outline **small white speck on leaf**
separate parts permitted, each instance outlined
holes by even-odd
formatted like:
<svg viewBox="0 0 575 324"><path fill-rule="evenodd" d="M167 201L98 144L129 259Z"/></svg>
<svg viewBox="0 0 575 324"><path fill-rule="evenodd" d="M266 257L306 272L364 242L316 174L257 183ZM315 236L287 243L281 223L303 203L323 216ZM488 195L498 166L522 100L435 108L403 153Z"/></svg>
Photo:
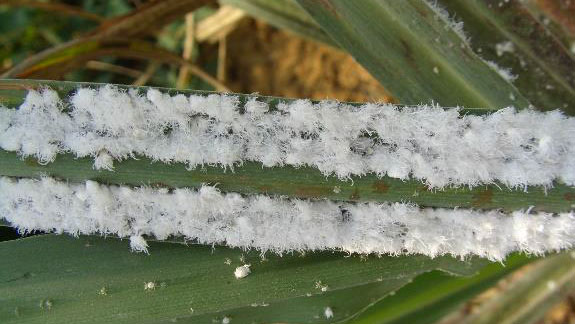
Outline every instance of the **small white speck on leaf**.
<svg viewBox="0 0 575 324"><path fill-rule="evenodd" d="M333 318L334 314L332 309L330 308L332 307L326 307L324 310L324 315L326 319L330 319Z"/></svg>
<svg viewBox="0 0 575 324"><path fill-rule="evenodd" d="M224 262L224 264L229 265L231 265L232 261L230 260L232 259L226 258Z"/></svg>
<svg viewBox="0 0 575 324"><path fill-rule="evenodd" d="M40 305L39 305L41 309L50 310L52 309L53 305L52 301L49 299L43 299L40 301Z"/></svg>
<svg viewBox="0 0 575 324"><path fill-rule="evenodd" d="M510 41L504 41L506 42L497 43L496 46L496 52L497 56L501 57L502 56L506 53L513 53L515 49L514 46L514 44Z"/></svg>
<svg viewBox="0 0 575 324"><path fill-rule="evenodd" d="M145 282L144 290L154 290L156 287L156 283L151 281L146 283Z"/></svg>
<svg viewBox="0 0 575 324"><path fill-rule="evenodd" d="M433 71L435 74L439 74L439 69L436 65L434 68L433 66Z"/></svg>
<svg viewBox="0 0 575 324"><path fill-rule="evenodd" d="M224 324L230 324L231 322L231 318L230 318L226 316L226 317L223 318L221 323Z"/></svg>
<svg viewBox="0 0 575 324"><path fill-rule="evenodd" d="M99 291L99 295L100 295L104 296L108 294L107 289L106 287L102 287Z"/></svg>
<svg viewBox="0 0 575 324"><path fill-rule="evenodd" d="M245 265L235 268L234 274L237 279L239 279L243 278L247 276L251 273L250 266L252 265L246 264Z"/></svg>
<svg viewBox="0 0 575 324"><path fill-rule="evenodd" d="M329 286L324 284L320 281L317 281L315 284L315 288L321 290L322 292L326 292L328 290Z"/></svg>
<svg viewBox="0 0 575 324"><path fill-rule="evenodd" d="M334 193L339 194L341 192L341 188L338 186L334 186L333 191Z"/></svg>

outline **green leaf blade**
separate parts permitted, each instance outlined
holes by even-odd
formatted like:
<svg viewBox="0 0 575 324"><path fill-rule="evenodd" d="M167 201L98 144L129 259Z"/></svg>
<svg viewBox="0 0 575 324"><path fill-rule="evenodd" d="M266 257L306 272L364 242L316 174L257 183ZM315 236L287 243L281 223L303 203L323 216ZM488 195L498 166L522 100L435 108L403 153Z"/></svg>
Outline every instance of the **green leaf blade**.
<svg viewBox="0 0 575 324"><path fill-rule="evenodd" d="M461 38L434 11L426 1L414 0L400 2L375 0L361 1L343 1L333 0L319 1L299 0L298 2L324 29L333 38L389 90L400 104L416 104L433 101L445 106L483 107L497 109L511 105L523 108L528 106L528 102L514 87L474 54Z"/></svg>
<svg viewBox="0 0 575 324"><path fill-rule="evenodd" d="M229 316L297 323L326 321L325 317L309 318L310 312L323 312L324 307L334 306L335 319L341 320L362 310L366 301L391 292L421 273L435 269L443 269L451 273L470 275L486 264L485 260L474 258L464 262L448 257L432 259L423 256L385 257L345 257L340 253L327 252L278 256L268 255L264 261L258 252L243 252L239 249L151 242L150 255L129 253L128 243L117 240L92 237L71 238L66 236L45 235L0 243L0 256L5 264L0 270L0 321L4 323L29 322L59 322L68 321L76 323L105 322L136 323L172 320L178 318L193 320L197 317L221 320L222 316ZM251 264L252 273L245 278L239 280L234 277L234 268L245 263ZM351 294L367 294L365 298L345 306ZM315 285L319 281L328 288L324 292ZM155 289L144 289L147 282L154 282Z"/></svg>
<svg viewBox="0 0 575 324"><path fill-rule="evenodd" d="M514 82L515 86L540 110L550 110L560 108L571 115L575 111L575 75L565 72L575 70L575 58L568 48L553 34L549 32L548 28L545 24L538 21L534 15L524 8L525 4L513 1L499 4L501 1L455 1L445 0L438 2L456 16L465 22L465 30L471 35L473 48L484 58L499 63L506 68L510 68L517 78Z"/></svg>

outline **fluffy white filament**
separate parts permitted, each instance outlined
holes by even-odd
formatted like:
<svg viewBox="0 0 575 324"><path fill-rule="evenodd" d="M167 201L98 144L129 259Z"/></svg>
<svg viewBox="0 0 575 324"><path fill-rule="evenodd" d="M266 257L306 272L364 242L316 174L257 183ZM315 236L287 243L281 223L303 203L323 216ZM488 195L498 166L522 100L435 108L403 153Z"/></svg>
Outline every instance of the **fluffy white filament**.
<svg viewBox="0 0 575 324"><path fill-rule="evenodd" d="M124 91L112 86L105 86L98 89L82 88L64 101L52 90L30 91L24 103L17 109L0 108L0 148L27 156L34 156L44 163L52 161L58 153L70 152L79 157L93 156L95 168L112 169L114 160L143 156L165 162L184 162L192 168L206 164L232 167L245 161L261 162L266 167L286 165L316 167L326 175L334 174L341 178L369 173L403 179L410 177L425 181L428 186L438 188L453 185L475 185L498 182L511 187L534 185L551 186L554 180L560 179L569 185L575 185L575 118L565 116L560 111L540 112L507 108L485 116L461 115L459 110L426 105L402 108L389 104L367 104L357 107L326 100L316 104L305 99L280 104L271 112L269 106L252 98L243 104L235 95L167 95L151 88L144 97L133 91Z"/></svg>
<svg viewBox="0 0 575 324"><path fill-rule="evenodd" d="M234 193L222 194L215 187L204 186L200 190L176 189L171 193L164 189L134 188L102 185L89 181L84 184L70 184L46 178L40 180L26 179L18 180L2 177L0 181L0 215L22 231L42 230L74 234L115 234L121 237L130 237L131 248L137 251L148 251L143 235L152 235L159 239L165 239L173 235L206 244L222 243L232 247L253 248L263 251L283 252L287 251L336 249L352 253L409 254L423 254L433 257L446 254L457 256L476 255L494 260L503 260L506 255L514 251L523 251L536 254L572 247L575 242L575 216L573 212L556 215L521 211L505 214L498 211L484 211L422 208L408 204L347 203L324 201L291 200L260 195L244 197Z"/></svg>

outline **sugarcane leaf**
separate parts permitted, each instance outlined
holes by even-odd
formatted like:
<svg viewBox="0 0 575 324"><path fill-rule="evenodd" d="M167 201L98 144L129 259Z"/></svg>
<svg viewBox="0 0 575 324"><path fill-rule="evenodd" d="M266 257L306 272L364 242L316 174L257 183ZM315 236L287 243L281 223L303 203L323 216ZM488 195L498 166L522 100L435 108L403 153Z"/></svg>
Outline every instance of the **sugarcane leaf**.
<svg viewBox="0 0 575 324"><path fill-rule="evenodd" d="M396 1L373 0L355 1L327 0L323 1L305 0L297 1L335 41L371 73L392 95L400 104L416 104L433 101L445 106L482 107L496 109L507 106L526 107L529 103L512 84L503 78L476 55L450 24L439 15L428 1L420 0Z"/></svg>
<svg viewBox="0 0 575 324"><path fill-rule="evenodd" d="M412 323L416 324L435 323L468 300L483 291L495 285L500 279L532 261L524 255L515 254L508 257L504 264L492 263L484 267L477 275L470 277L452 277L440 272L432 272L419 276L410 283L397 291L391 296L385 298L362 313L353 323L357 324L372 323Z"/></svg>
<svg viewBox="0 0 575 324"><path fill-rule="evenodd" d="M560 108L571 113L575 112L575 74L566 72L575 70L575 57L559 38L549 32L549 28L529 11L522 2L516 1L501 2L497 1L462 1L442 0L438 2L456 16L465 22L465 29L469 34L472 40L472 46L485 59L497 62L503 67L510 69L517 78L514 83L524 96L540 109L547 110Z"/></svg>
<svg viewBox="0 0 575 324"><path fill-rule="evenodd" d="M255 18L260 19L271 25L282 29L286 29L306 38L324 43L333 46L337 47L336 44L307 13L292 0L278 0L274 1L256 0L220 0L220 2L226 4L242 9L251 16Z"/></svg>
<svg viewBox="0 0 575 324"><path fill-rule="evenodd" d="M59 235L44 235L0 243L0 258L4 261L0 271L0 321L4 323L27 322L59 323L64 322L84 323L99 322L141 323L176 320L188 321L221 320L226 317L242 322L246 320L298 323L316 323L327 322L324 313L325 307L331 307L334 313L333 321L352 317L371 303L400 287L419 274L436 269L459 275L470 275L486 264L485 260L475 258L463 261L448 257L430 258L421 256L381 257L346 256L335 252L319 252L306 254L267 255L264 261L258 251L246 252L231 248L150 242L150 255L129 253L128 242L108 238L92 237L75 238ZM244 264L251 264L252 274L239 280L234 277L234 269Z"/></svg>
<svg viewBox="0 0 575 324"><path fill-rule="evenodd" d="M531 208L538 211L569 212L575 198L575 188L557 182L553 188L534 187L512 189L497 184L472 188L465 187L430 190L417 180L405 181L387 177L380 178L376 175L354 176L350 181L341 180L334 176L325 177L319 170L309 167L296 168L289 166L269 168L255 162L246 162L235 167L233 171L211 166L190 170L182 163L163 164L143 157L116 162L114 171L94 170L92 160L88 158L76 158L70 154L59 154L54 162L42 165L33 158L22 159L14 152L0 151L0 176L31 177L50 176L75 182L93 180L108 184L119 184L135 186L146 185L171 188L184 187L198 188L203 184L217 185L223 192L238 192L244 194L257 194L280 195L302 198L325 198L335 200L385 202L383 201L411 202L430 207L500 208L507 211ZM58 91L62 97L66 97L79 87L97 87L99 84L49 81L17 80L0 80L0 103L10 107L16 107L24 100L27 90L40 88L48 86ZM290 99L258 96L258 100L273 105ZM205 94L209 92L187 90L178 92L188 94ZM471 110L463 112L481 114L484 110ZM238 95L245 101L250 95ZM146 87L134 88L145 92ZM173 94L175 90L161 89Z"/></svg>
<svg viewBox="0 0 575 324"><path fill-rule="evenodd" d="M575 251L567 252L546 257L532 264L523 270L519 278L513 281L492 297L481 304L471 314L460 311L445 319L441 324L464 323L535 323L540 321L551 308L575 290Z"/></svg>
<svg viewBox="0 0 575 324"><path fill-rule="evenodd" d="M538 0L526 0L521 3L532 13L532 15L545 24L552 33L564 43L565 47L570 48L574 56L575 54L575 3L568 1Z"/></svg>

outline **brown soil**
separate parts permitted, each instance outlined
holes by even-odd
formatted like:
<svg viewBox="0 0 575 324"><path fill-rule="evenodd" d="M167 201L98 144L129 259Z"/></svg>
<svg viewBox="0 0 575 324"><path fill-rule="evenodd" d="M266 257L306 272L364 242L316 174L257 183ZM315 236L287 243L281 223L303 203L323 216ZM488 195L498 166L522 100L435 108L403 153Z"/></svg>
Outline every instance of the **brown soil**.
<svg viewBox="0 0 575 324"><path fill-rule="evenodd" d="M338 50L315 42L303 39L294 35L253 20L245 20L235 31L230 34L227 41L228 51L227 64L228 68L227 83L234 91L246 93L256 92L263 95L270 95L297 98L328 99L363 102L368 101L389 101L390 98L383 87L349 55Z"/></svg>

